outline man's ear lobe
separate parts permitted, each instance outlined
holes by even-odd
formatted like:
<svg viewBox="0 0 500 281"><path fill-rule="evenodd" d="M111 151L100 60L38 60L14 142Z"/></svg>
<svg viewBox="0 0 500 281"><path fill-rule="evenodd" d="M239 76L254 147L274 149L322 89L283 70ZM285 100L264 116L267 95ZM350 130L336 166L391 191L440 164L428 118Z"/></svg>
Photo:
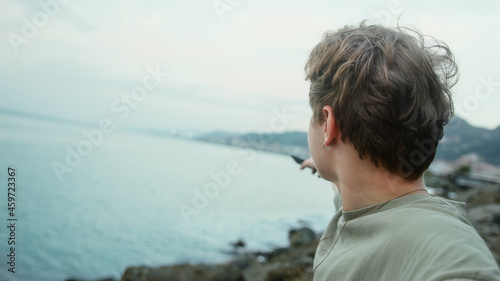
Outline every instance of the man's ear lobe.
<svg viewBox="0 0 500 281"><path fill-rule="evenodd" d="M323 125L324 127L324 142L325 146L329 146L333 140L337 137L338 133L338 129L332 107L329 105L325 105L322 111L325 121Z"/></svg>

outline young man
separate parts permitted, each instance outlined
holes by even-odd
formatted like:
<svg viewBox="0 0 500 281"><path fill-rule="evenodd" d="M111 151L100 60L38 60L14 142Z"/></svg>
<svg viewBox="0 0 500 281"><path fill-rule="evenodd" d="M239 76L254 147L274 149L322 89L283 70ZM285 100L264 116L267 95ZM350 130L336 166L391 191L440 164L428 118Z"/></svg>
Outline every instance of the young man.
<svg viewBox="0 0 500 281"><path fill-rule="evenodd" d="M421 281L446 280L500 280L500 270L487 246L465 217L464 204L433 196L426 192L422 175L434 158L437 145L443 134L443 127L454 113L450 89L456 81L457 67L449 47L429 37L425 40L418 31L401 28L392 29L375 25L367 26L362 23L359 27L346 27L334 32L327 32L322 40L312 51L305 67L307 78L311 83L309 96L313 114L308 133L309 148L316 168L321 177L334 183L342 196L342 209L335 214L322 236L314 259L314 280L371 280L396 281L409 280ZM430 47L423 44L432 39Z"/></svg>

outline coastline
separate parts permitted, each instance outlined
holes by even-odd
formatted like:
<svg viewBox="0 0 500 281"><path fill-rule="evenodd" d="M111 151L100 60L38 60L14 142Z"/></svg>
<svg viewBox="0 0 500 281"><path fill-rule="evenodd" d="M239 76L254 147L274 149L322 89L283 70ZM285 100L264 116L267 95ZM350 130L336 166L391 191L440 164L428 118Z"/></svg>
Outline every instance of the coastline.
<svg viewBox="0 0 500 281"><path fill-rule="evenodd" d="M244 242L240 241L235 245L233 258L226 262L217 264L204 263L196 264L190 264L186 263L156 267L150 267L145 265L129 266L122 275L120 281L124 281L197 280L258 281L299 280L312 280L312 268L314 256L320 235L308 228L304 227L289 230L289 246L268 251L253 251L244 249ZM465 190L455 187L435 188L436 194L443 197L450 197L454 200L465 202L467 206L466 210L468 219L472 223L491 251L498 264L500 265L500 184L489 184ZM118 281L113 276L94 281ZM67 279L67 281L84 281L77 279Z"/></svg>

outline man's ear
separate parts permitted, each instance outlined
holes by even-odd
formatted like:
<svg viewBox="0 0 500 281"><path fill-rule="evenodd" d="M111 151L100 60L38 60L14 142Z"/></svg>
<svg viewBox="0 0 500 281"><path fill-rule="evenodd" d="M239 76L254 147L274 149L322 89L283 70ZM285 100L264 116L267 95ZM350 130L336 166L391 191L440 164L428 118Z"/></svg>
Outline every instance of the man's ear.
<svg viewBox="0 0 500 281"><path fill-rule="evenodd" d="M324 129L324 145L329 146L334 139L339 136L339 128L336 122L335 116L334 116L332 107L329 105L324 105L322 113L323 113L323 117L325 121L323 125Z"/></svg>

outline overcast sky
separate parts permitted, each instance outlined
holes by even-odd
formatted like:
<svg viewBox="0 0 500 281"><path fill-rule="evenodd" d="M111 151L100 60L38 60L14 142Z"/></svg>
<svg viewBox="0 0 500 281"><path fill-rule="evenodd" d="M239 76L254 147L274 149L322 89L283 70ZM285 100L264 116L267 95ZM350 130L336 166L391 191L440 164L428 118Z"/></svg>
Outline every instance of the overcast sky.
<svg viewBox="0 0 500 281"><path fill-rule="evenodd" d="M104 118L110 118L120 126L133 126L162 129L257 131L267 127L278 112L287 114L286 130L306 130L310 116L308 101L308 83L304 79L303 67L310 51L326 30L339 28L347 24L358 24L364 19L394 26L400 14L400 25L411 25L447 43L454 53L460 68L461 79L455 90L456 113L476 126L494 128L500 125L500 74L497 29L500 25L500 1L419 1L415 0L385 1L279 0L275 1L253 0L180 0L176 1L154 0L141 1L23 0L0 0L0 108L83 122L97 125Z"/></svg>

